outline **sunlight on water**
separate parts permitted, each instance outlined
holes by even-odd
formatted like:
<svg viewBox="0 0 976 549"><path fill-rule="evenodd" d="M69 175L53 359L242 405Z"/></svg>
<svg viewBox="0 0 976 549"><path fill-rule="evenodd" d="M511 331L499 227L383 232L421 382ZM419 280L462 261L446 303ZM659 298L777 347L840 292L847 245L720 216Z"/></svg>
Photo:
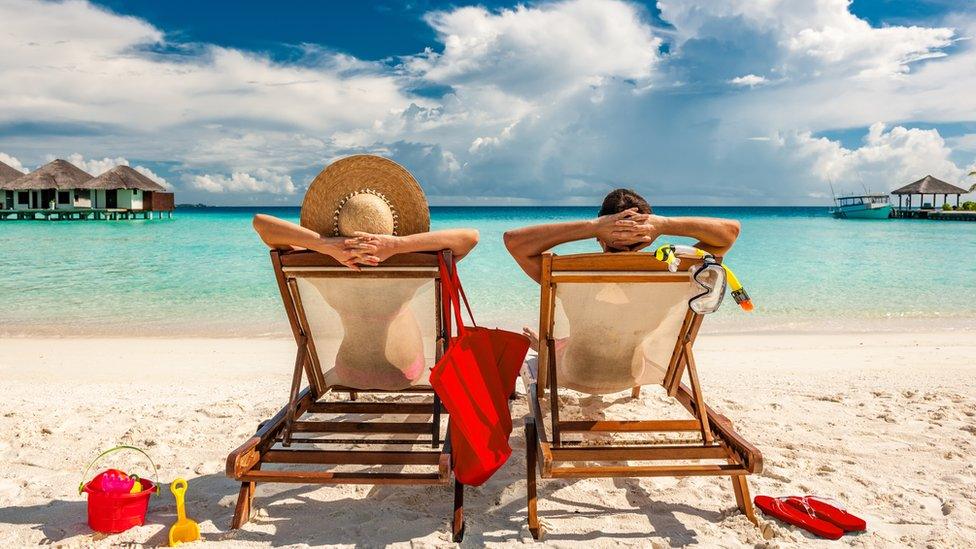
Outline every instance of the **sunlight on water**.
<svg viewBox="0 0 976 549"><path fill-rule="evenodd" d="M217 208L177 210L175 220L100 222L0 222L0 334L127 335L282 335L288 332L266 250L249 225L258 210L297 221L298 208ZM758 311L748 316L737 309L730 298L711 324L719 329L798 329L811 326L850 326L887 319L971 321L976 315L976 223L905 220L871 221L833 220L823 208L659 208L662 215L709 215L742 220L743 232L728 260L755 301ZM433 208L433 228L472 226L481 230L481 245L461 265L462 278L481 324L511 327L536 324L538 290L508 255L501 240L505 229L531 224L591 217L596 208ZM598 250L596 242L582 242L560 247L560 253Z"/></svg>

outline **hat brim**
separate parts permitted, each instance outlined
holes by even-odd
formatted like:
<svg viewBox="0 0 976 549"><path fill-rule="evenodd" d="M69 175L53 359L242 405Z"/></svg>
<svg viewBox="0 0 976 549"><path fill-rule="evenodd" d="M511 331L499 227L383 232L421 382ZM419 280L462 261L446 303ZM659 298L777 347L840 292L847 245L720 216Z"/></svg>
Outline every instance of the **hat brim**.
<svg viewBox="0 0 976 549"><path fill-rule="evenodd" d="M299 224L324 236L339 236L335 231L335 216L342 200L352 194L369 189L382 195L391 205L397 216L397 235L402 236L426 232L430 230L430 216L428 203L421 187L407 170L392 160L373 155L355 155L335 161L320 172L311 183L302 204Z"/></svg>

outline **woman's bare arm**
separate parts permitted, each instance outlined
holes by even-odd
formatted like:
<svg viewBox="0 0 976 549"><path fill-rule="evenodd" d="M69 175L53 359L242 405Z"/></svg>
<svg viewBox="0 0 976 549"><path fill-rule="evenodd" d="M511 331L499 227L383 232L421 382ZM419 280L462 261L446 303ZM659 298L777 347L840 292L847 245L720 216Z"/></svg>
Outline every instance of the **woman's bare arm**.
<svg viewBox="0 0 976 549"><path fill-rule="evenodd" d="M608 244L615 244L618 234L619 222L638 214L634 208L620 213L589 220L538 225L514 229L506 232L504 236L505 245L513 257L526 274L538 283L541 277L541 255L556 246L564 243L592 238L597 238Z"/></svg>
<svg viewBox="0 0 976 549"><path fill-rule="evenodd" d="M450 249L455 258L460 259L467 255L478 243L480 235L476 229L448 229L414 234L405 236L381 235L357 232L357 241L361 243L362 249L368 256L363 264L368 265L375 265L393 255L414 252L430 252Z"/></svg>
<svg viewBox="0 0 976 549"><path fill-rule="evenodd" d="M257 214L251 223L259 236L270 248L284 250L309 249L332 257L344 265L355 270L359 269L358 264L363 263L369 255L357 238L323 237L318 233L294 223L290 222L265 214Z"/></svg>

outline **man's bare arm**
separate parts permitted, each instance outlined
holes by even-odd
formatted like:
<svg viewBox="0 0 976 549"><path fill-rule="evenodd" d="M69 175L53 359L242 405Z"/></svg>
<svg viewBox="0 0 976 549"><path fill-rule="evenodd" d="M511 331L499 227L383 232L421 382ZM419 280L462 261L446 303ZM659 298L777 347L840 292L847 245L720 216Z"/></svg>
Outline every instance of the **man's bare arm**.
<svg viewBox="0 0 976 549"><path fill-rule="evenodd" d="M620 213L589 220L539 225L520 228L507 231L504 235L505 245L513 257L526 274L538 283L541 277L541 255L556 246L564 243L593 238L598 238L608 243L614 242L617 235L618 222L636 215L636 210L632 209Z"/></svg>
<svg viewBox="0 0 976 549"><path fill-rule="evenodd" d="M694 246L717 255L723 255L729 251L740 233L740 223L734 220L719 218L695 217L667 217L649 214L640 214L620 223L628 227L620 230L626 237L640 243L641 238L654 240L662 235L679 236L693 238L699 240Z"/></svg>

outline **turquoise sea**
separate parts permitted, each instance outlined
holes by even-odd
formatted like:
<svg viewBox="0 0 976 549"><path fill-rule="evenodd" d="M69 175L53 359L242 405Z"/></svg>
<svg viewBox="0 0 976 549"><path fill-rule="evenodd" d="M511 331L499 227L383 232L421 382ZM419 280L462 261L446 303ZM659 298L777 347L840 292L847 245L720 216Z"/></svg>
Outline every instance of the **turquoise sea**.
<svg viewBox="0 0 976 549"><path fill-rule="evenodd" d="M265 247L251 230L250 221L255 212L263 212L298 221L299 208L194 208L177 210L174 220L99 222L0 222L0 335L219 336L274 336L288 333ZM730 299L706 326L713 331L899 329L903 326L963 327L976 325L976 223L909 220L864 221L831 219L824 208L711 208L659 207L661 215L704 215L739 219L743 225L741 237L727 259L742 280L758 308L751 315L741 312ZM538 289L506 254L501 234L511 227L591 217L597 208L557 207L499 207L465 208L432 208L433 228L469 226L481 229L481 244L462 264L461 275L481 324L515 327L536 324ZM579 242L558 249L564 253L597 250L596 242Z"/></svg>

